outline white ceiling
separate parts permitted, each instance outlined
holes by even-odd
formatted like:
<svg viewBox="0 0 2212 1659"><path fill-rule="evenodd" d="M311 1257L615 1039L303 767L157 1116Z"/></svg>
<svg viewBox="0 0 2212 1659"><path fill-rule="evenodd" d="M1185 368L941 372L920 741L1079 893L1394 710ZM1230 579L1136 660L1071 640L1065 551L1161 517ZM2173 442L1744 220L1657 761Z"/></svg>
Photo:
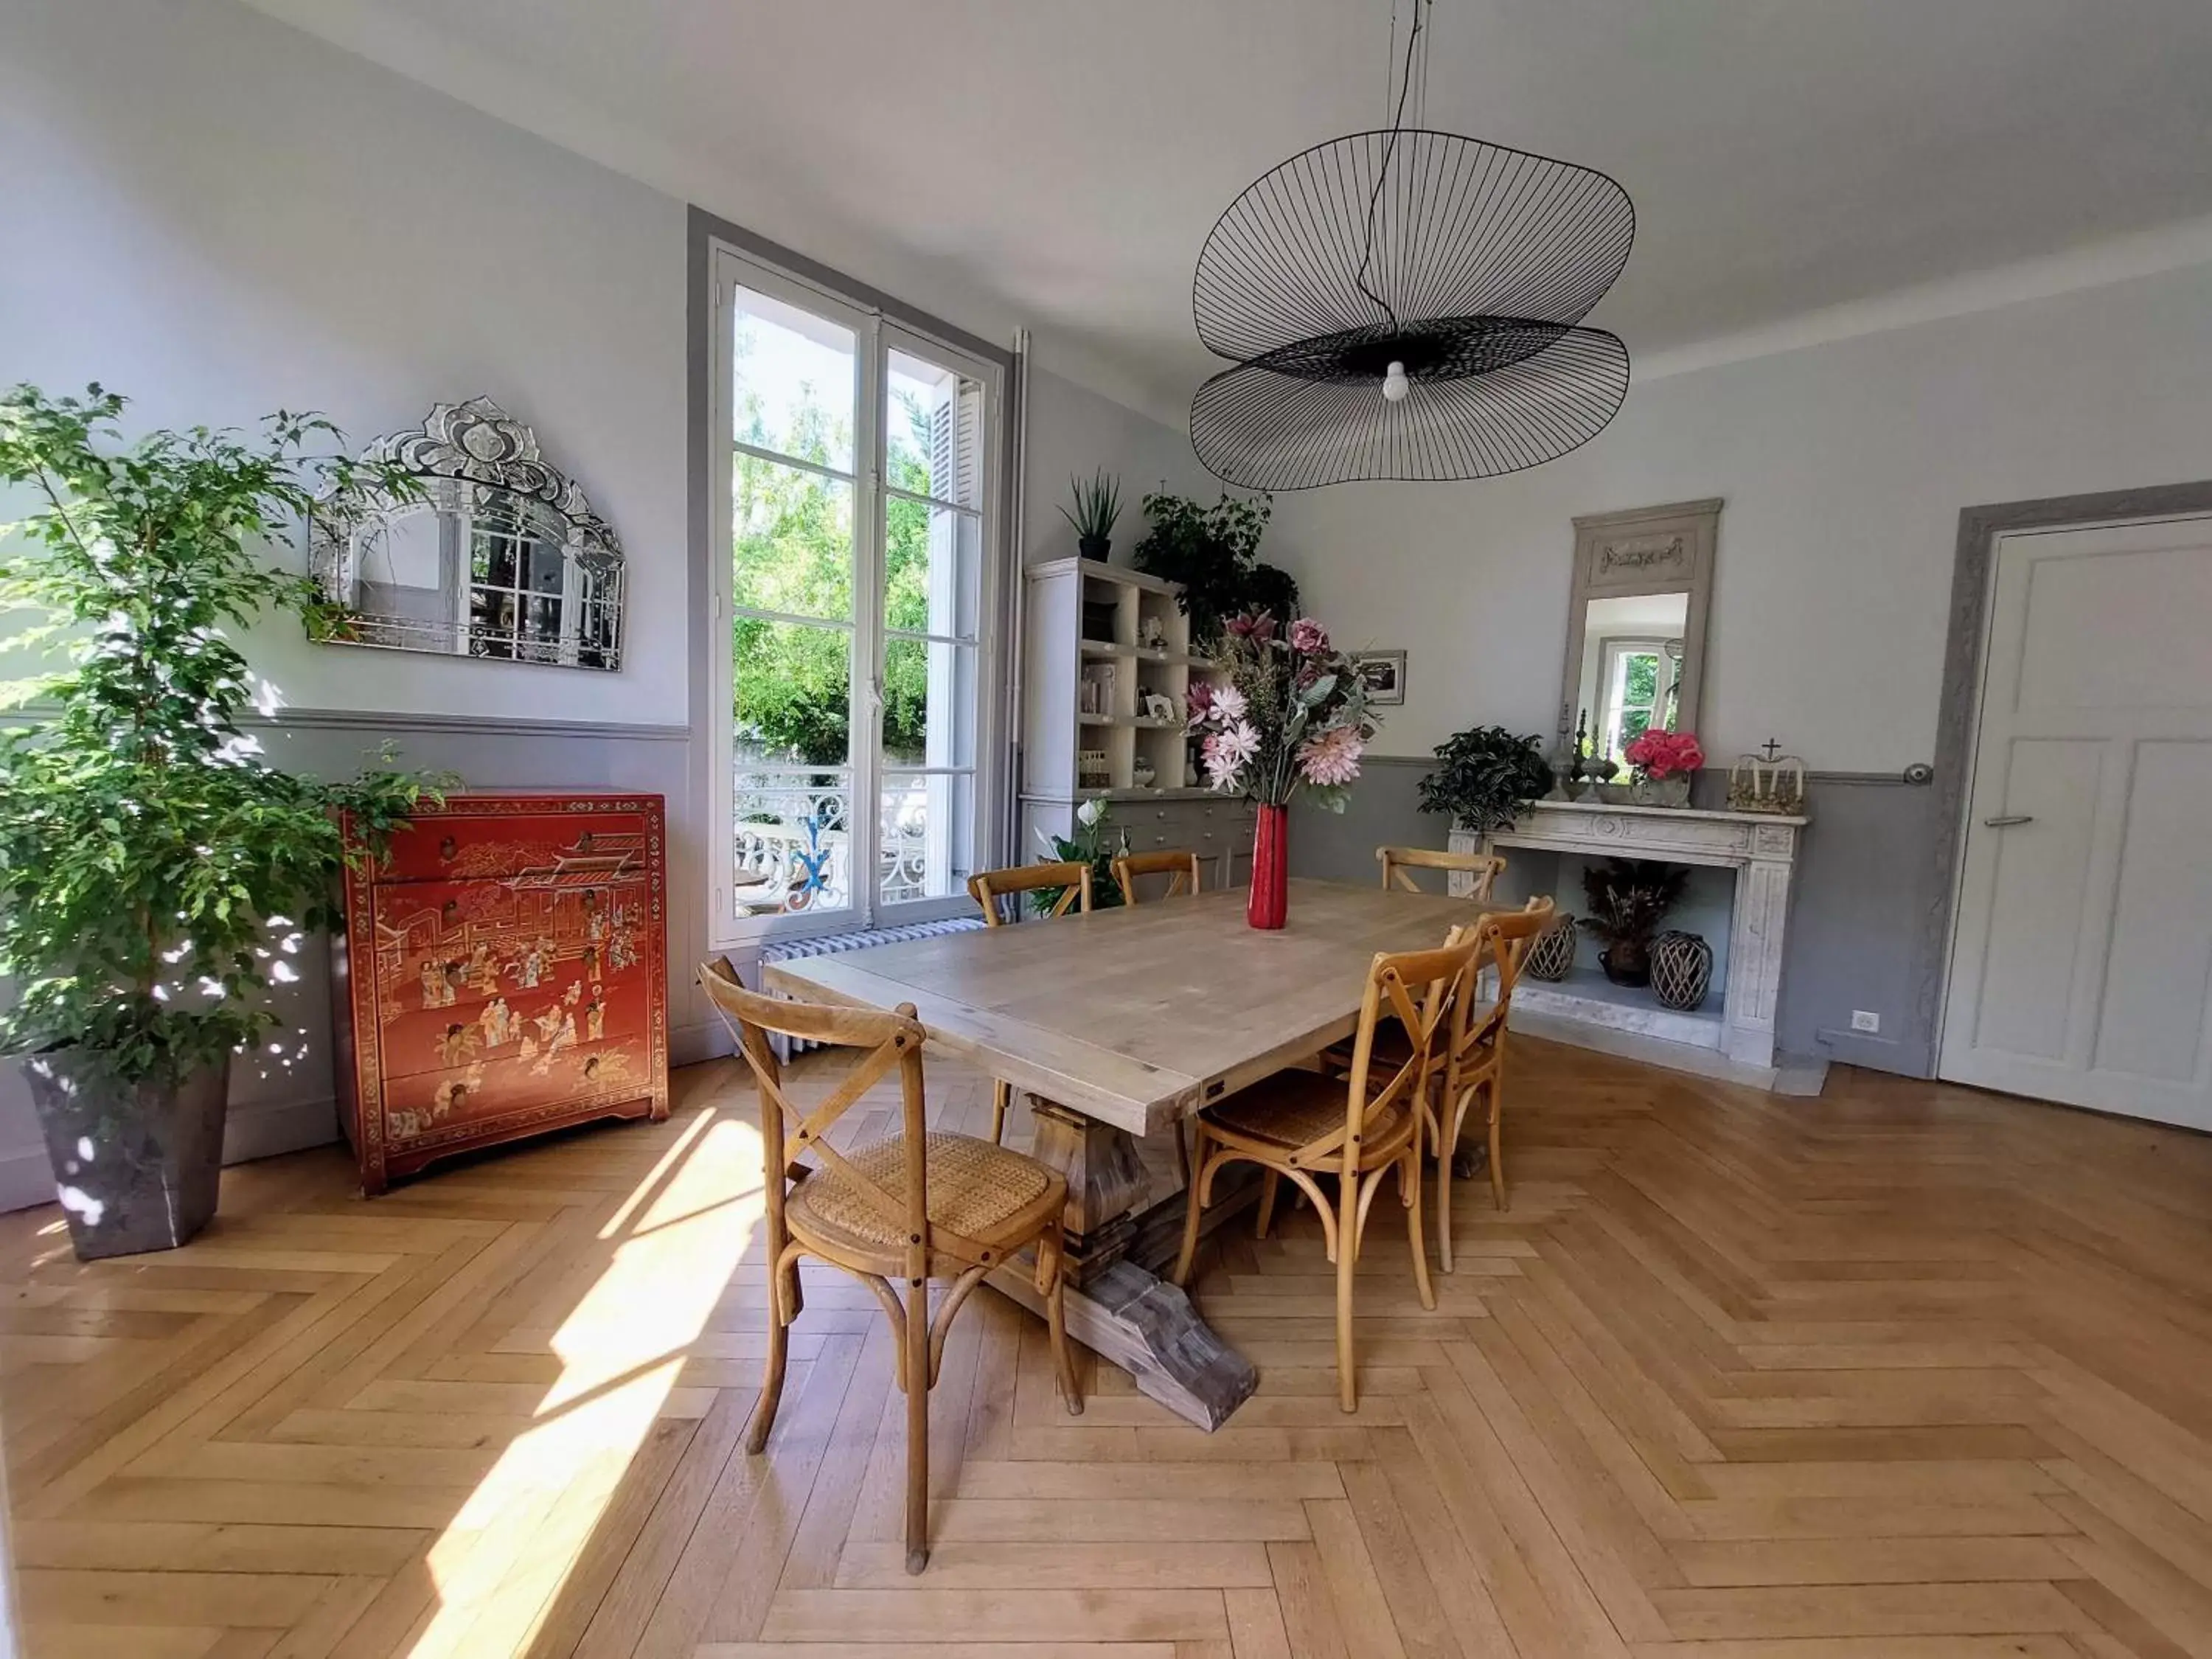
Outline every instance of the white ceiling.
<svg viewBox="0 0 2212 1659"><path fill-rule="evenodd" d="M1258 174L1297 150L1340 133L1382 125L1390 0L253 0L255 3L984 331L1020 319L1075 361L1109 367L1118 390L1158 412L1178 411L1213 362L1197 343L1188 310L1193 261L1216 216ZM2212 215L2212 12L2209 0L1438 0L1427 88L1428 124L1601 168L1627 187L1640 220L1627 272L1594 318L1644 358L1817 311Z"/></svg>

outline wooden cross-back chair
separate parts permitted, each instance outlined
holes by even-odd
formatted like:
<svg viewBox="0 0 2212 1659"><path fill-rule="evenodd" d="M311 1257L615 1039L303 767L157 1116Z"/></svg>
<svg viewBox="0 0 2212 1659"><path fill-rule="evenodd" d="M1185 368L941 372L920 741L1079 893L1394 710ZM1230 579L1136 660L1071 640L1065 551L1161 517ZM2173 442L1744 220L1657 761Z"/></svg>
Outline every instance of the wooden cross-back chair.
<svg viewBox="0 0 2212 1659"><path fill-rule="evenodd" d="M1453 931L1455 939L1474 945L1478 955L1470 994L1455 1007L1450 1025L1432 1042L1419 1095L1425 1138L1438 1163L1437 1230L1440 1262L1445 1272L1454 1272L1449 1182L1457 1170L1454 1164L1463 1127L1478 1094L1485 1103L1489 1172L1495 1201L1501 1212L1507 1206L1501 1143L1503 1056L1511 995L1527 947L1553 919L1555 903L1548 896L1536 896L1518 911L1493 911ZM1397 1064L1411 1052L1411 1040L1394 1024L1376 1035L1376 1058ZM1340 1043L1320 1056L1325 1072L1343 1076L1352 1060L1351 1044ZM1482 1000L1480 995L1485 972L1493 973L1495 1000Z"/></svg>
<svg viewBox="0 0 2212 1659"><path fill-rule="evenodd" d="M1018 903L1027 893L1058 889L1059 896L1045 913L1049 918L1065 915L1072 908L1088 915L1093 908L1093 873L1090 864L1079 861L1043 863L975 873L968 881L968 890L981 907L987 927L999 927L1010 920L1000 908L1002 899ZM994 1079L991 1141L1001 1143L1012 1093L1010 1084Z"/></svg>
<svg viewBox="0 0 2212 1659"><path fill-rule="evenodd" d="M856 1277L875 1294L894 1331L896 1376L907 1401L906 1568L918 1574L927 1563L927 1408L950 1324L982 1277L1032 1245L1060 1389L1071 1414L1082 1411L1082 1396L1065 1332L1062 1291L1064 1177L1038 1161L969 1136L927 1130L923 1051L927 1036L910 1003L890 1013L793 1002L746 990L724 958L702 963L699 981L732 1032L758 1085L765 1181L769 1312L767 1374L746 1437L749 1453L763 1451L774 1425L784 1379L790 1325L802 1310L798 1261L811 1255ZM771 1032L863 1052L811 1108L793 1098L769 1040ZM901 1091L901 1126L896 1134L841 1152L827 1133L874 1085L896 1073ZM928 1287L932 1280L950 1282L933 1319Z"/></svg>
<svg viewBox="0 0 2212 1659"><path fill-rule="evenodd" d="M1146 877L1164 875L1170 878L1161 899L1197 895L1201 890L1201 857L1195 851L1167 849L1147 853L1122 854L1112 860L1110 869L1124 903L1133 906L1139 902L1135 883Z"/></svg>
<svg viewBox="0 0 2212 1659"><path fill-rule="evenodd" d="M1507 866L1504 858L1495 855L1456 853L1433 849L1384 846L1376 848L1382 871L1382 885L1386 889L1419 893L1425 890L1411 872L1419 869L1471 874L1474 879L1469 897L1488 901L1496 880Z"/></svg>
<svg viewBox="0 0 2212 1659"><path fill-rule="evenodd" d="M1304 1070L1285 1071L1203 1109L1197 1116L1182 1246L1172 1279L1187 1285L1197 1250L1203 1211L1220 1170L1235 1162L1255 1162L1264 1171L1257 1231L1264 1238L1281 1180L1288 1179L1311 1201L1321 1219L1327 1255L1336 1268L1336 1345L1340 1407L1348 1413L1358 1407L1352 1322L1356 1261L1371 1208L1386 1174L1395 1170L1407 1216L1416 1284L1424 1308L1435 1307L1421 1224L1421 1162L1425 1120L1420 1101L1432 1042L1468 993L1476 946L1457 929L1441 949L1375 956L1367 974L1348 1073L1337 1078ZM1397 1021L1412 1041L1401 1062L1377 1057L1376 1034L1387 1018ZM1334 1195L1322 1188L1321 1178L1336 1177Z"/></svg>
<svg viewBox="0 0 2212 1659"><path fill-rule="evenodd" d="M1468 930L1477 945L1474 972L1477 986L1486 971L1494 975L1493 1000L1485 1002L1473 994L1455 1006L1447 1030L1432 1049L1431 1071L1441 1071L1441 1089L1421 1091L1422 1108L1438 1169L1437 1231L1440 1263L1446 1273L1453 1272L1451 1183L1459 1139L1477 1095L1484 1099L1489 1175L1495 1205L1502 1213L1508 1206L1502 1154L1503 1071L1510 1002L1528 946L1552 921L1555 908L1551 899L1539 897L1518 912L1492 912Z"/></svg>
<svg viewBox="0 0 2212 1659"><path fill-rule="evenodd" d="M981 908L987 925L998 927L1009 919L1001 909L1000 901L1040 890L1060 889L1060 896L1045 913L1048 917L1065 915L1072 908L1087 915L1093 908L1093 871L1088 863L1073 860L1036 864L979 872L969 878L968 890Z"/></svg>

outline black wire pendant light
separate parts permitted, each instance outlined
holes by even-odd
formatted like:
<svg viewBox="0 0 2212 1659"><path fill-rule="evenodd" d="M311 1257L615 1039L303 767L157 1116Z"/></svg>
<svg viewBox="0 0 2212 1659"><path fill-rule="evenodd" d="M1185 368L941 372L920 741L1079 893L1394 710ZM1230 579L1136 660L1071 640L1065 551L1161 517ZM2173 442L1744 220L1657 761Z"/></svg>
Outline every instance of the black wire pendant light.
<svg viewBox="0 0 2212 1659"><path fill-rule="evenodd" d="M1200 253L1193 291L1196 327L1206 347L1237 365L1207 380L1193 399L1190 429L1199 460L1225 482L1272 492L1357 480L1421 481L1488 477L1539 465L1579 447L1609 423L1628 390L1629 355L1613 333L1578 325L1623 270L1634 237L1634 208L1619 184L1595 170L1418 125L1431 0L1415 0L1390 128L1343 137L1293 156L1246 188L1218 222ZM1416 101L1416 125L1404 125L1409 93Z"/></svg>

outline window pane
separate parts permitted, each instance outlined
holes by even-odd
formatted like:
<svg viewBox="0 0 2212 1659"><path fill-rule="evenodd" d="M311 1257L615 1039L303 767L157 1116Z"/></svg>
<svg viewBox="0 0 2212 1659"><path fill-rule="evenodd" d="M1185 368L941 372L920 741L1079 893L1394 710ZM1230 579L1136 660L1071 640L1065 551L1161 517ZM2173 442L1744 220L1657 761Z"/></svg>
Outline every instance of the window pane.
<svg viewBox="0 0 2212 1659"><path fill-rule="evenodd" d="M884 764L895 767L967 767L974 765L974 726L978 698L976 649L970 646L896 638L885 641L882 735Z"/></svg>
<svg viewBox="0 0 2212 1659"><path fill-rule="evenodd" d="M732 435L737 441L848 472L852 471L855 395L855 342L852 330L769 296L740 287L735 292L732 325Z"/></svg>
<svg viewBox="0 0 2212 1659"><path fill-rule="evenodd" d="M802 912L815 913L850 908L853 902L850 874L850 778L843 772L750 766L740 757L734 781L733 913L737 917Z"/></svg>
<svg viewBox="0 0 2212 1659"><path fill-rule="evenodd" d="M982 546L982 521L973 514L888 495L884 502L884 626L890 629L976 638L978 630Z"/></svg>
<svg viewBox="0 0 2212 1659"><path fill-rule="evenodd" d="M896 488L974 509L981 509L984 453L983 389L980 382L896 349L890 352L885 434L886 480Z"/></svg>
<svg viewBox="0 0 2212 1659"><path fill-rule="evenodd" d="M738 764L843 766L850 758L849 705L851 635L845 629L740 617L732 626L734 730Z"/></svg>
<svg viewBox="0 0 2212 1659"><path fill-rule="evenodd" d="M736 606L847 621L853 611L853 485L739 453L733 457L732 505L732 599Z"/></svg>
<svg viewBox="0 0 2212 1659"><path fill-rule="evenodd" d="M880 844L878 897L886 905L960 895L974 866L975 780L972 775L891 775L887 776L879 800Z"/></svg>

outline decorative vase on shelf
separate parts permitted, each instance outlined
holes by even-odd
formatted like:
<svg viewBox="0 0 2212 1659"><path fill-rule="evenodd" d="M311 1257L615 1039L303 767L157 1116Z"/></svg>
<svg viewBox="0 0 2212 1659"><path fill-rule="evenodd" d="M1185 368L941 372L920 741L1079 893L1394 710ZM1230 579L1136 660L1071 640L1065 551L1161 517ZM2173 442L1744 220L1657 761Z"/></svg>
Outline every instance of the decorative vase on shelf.
<svg viewBox="0 0 2212 1659"><path fill-rule="evenodd" d="M1573 969L1576 957L1577 937L1576 918L1571 913L1559 913L1529 945L1522 964L1522 972L1537 980L1554 983L1565 981Z"/></svg>
<svg viewBox="0 0 2212 1659"><path fill-rule="evenodd" d="M1633 804L1653 807L1684 808L1688 805L1692 779L1686 774L1662 778L1655 778L1638 773L1631 784L1631 797Z"/></svg>
<svg viewBox="0 0 2212 1659"><path fill-rule="evenodd" d="M1678 808L1687 806L1692 777L1705 763L1705 754L1694 734L1656 727L1639 733L1625 749L1622 756L1634 769L1631 787L1636 805Z"/></svg>
<svg viewBox="0 0 2212 1659"><path fill-rule="evenodd" d="M1614 984L1632 988L1647 987L1650 980L1650 939L1644 938L1617 937L1600 955L1600 964L1607 978Z"/></svg>
<svg viewBox="0 0 2212 1659"><path fill-rule="evenodd" d="M1134 785L1140 788L1151 788L1156 781L1157 772L1152 762L1146 757L1139 756L1133 763L1132 775Z"/></svg>
<svg viewBox="0 0 2212 1659"><path fill-rule="evenodd" d="M1655 937L1649 952L1649 978L1655 997L1665 1007L1683 1012L1694 1011L1703 1004L1710 987L1713 959L1711 946L1700 935L1671 929Z"/></svg>
<svg viewBox="0 0 2212 1659"><path fill-rule="evenodd" d="M1254 929L1279 930L1285 925L1287 902L1287 808L1285 805L1257 804L1252 878L1248 897L1247 922Z"/></svg>

